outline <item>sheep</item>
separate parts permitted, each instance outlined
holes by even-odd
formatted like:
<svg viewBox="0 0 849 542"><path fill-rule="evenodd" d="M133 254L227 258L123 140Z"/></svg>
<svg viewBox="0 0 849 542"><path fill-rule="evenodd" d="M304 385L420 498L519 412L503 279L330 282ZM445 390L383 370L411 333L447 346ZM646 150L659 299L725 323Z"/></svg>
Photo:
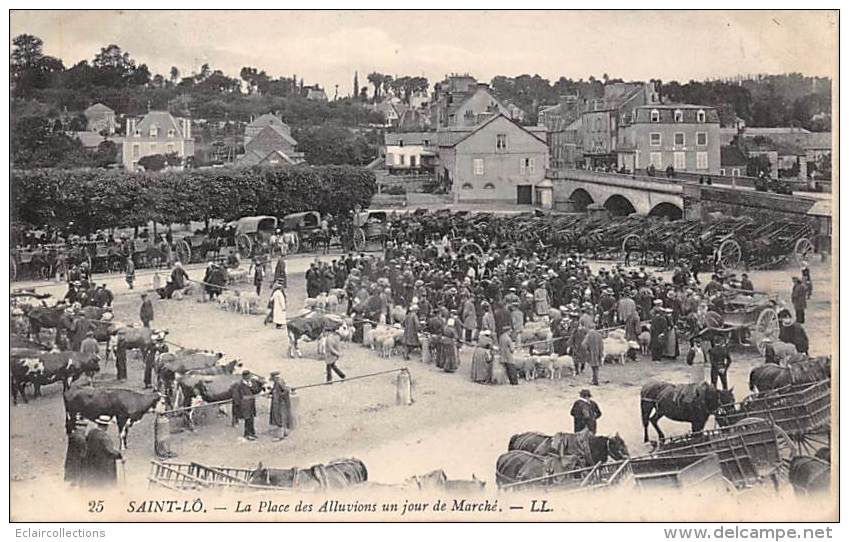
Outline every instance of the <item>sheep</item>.
<svg viewBox="0 0 849 542"><path fill-rule="evenodd" d="M248 270L244 268L237 268L235 269L228 269L227 273L228 275L228 283L232 284L241 283L248 283Z"/></svg>
<svg viewBox="0 0 849 542"><path fill-rule="evenodd" d="M637 340L640 352L644 357L650 355L649 348L651 340L651 334L649 330L644 327L642 331L638 336Z"/></svg>
<svg viewBox="0 0 849 542"><path fill-rule="evenodd" d="M613 363L617 361L621 364L625 365L625 357L630 348L628 342L624 337L624 331L620 330L612 331L607 338L603 339L603 350L604 354L603 358L605 362L609 361ZM623 333L616 333L620 331Z"/></svg>
<svg viewBox="0 0 849 542"><path fill-rule="evenodd" d="M550 378L562 378L565 372L574 367L574 361L571 355L566 355L556 356L552 355L553 359L553 363L551 369Z"/></svg>

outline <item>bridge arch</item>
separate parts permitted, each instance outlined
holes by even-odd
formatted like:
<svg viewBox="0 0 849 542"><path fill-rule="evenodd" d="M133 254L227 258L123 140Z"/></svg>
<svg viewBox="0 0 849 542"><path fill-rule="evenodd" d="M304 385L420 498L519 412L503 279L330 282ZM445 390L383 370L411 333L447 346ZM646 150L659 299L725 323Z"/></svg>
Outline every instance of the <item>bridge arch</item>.
<svg viewBox="0 0 849 542"><path fill-rule="evenodd" d="M572 193L569 199L572 201L574 211L583 212L587 210L587 206L595 202L590 193L582 188L577 188Z"/></svg>
<svg viewBox="0 0 849 542"><path fill-rule="evenodd" d="M677 220L683 218L683 210L676 204L668 202L661 202L653 207L648 214L653 217L665 217L671 220Z"/></svg>
<svg viewBox="0 0 849 542"><path fill-rule="evenodd" d="M605 201L604 206L612 216L626 216L635 213L636 209L629 199L619 194L616 194L611 196Z"/></svg>

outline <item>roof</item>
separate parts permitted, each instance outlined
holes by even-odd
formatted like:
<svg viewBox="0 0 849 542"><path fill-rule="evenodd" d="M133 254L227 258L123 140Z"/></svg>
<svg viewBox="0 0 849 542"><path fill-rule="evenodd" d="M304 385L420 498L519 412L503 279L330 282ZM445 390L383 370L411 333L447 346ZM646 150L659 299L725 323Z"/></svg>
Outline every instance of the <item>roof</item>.
<svg viewBox="0 0 849 542"><path fill-rule="evenodd" d="M243 233L256 233L259 229L260 225L265 225L266 227L269 223L273 223L273 227L269 229L274 229L277 224L277 218L272 216L262 215L260 216L254 216L244 217L230 222L226 225L235 227L237 235Z"/></svg>
<svg viewBox="0 0 849 542"><path fill-rule="evenodd" d="M91 114L98 114L113 113L114 115L114 110L105 105L101 103L96 103L84 110L84 115L88 116Z"/></svg>
<svg viewBox="0 0 849 542"><path fill-rule="evenodd" d="M437 140L437 136L436 132L422 131L417 132L387 132L384 136L384 141L386 145L398 145L402 139L405 145L425 145L426 140L428 145L435 144Z"/></svg>
<svg viewBox="0 0 849 542"><path fill-rule="evenodd" d="M280 146L285 144L279 143L281 140L292 147L297 147L297 141L279 128L272 125L268 125L264 127L249 140L245 144L245 148L252 147L262 144L262 142L270 140L274 146Z"/></svg>
<svg viewBox="0 0 849 542"><path fill-rule="evenodd" d="M514 125L524 132L529 134L530 136L544 144L546 143L545 141L540 139L537 134L533 133L510 118L500 113L493 116L476 126L469 132L451 144L444 146L452 147L456 147L456 146L498 119L502 118ZM545 133L541 131L540 133Z"/></svg>
<svg viewBox="0 0 849 542"><path fill-rule="evenodd" d="M831 199L818 199L813 205L807 212L808 215L817 216L832 217L832 210Z"/></svg>
<svg viewBox="0 0 849 542"><path fill-rule="evenodd" d="M747 166L747 156L741 149L736 146L723 146L720 148L721 156L721 164L723 167L736 166Z"/></svg>
<svg viewBox="0 0 849 542"><path fill-rule="evenodd" d="M278 117L270 112L262 115L249 124L246 128L257 128L257 135L261 132L264 127L270 127L279 134L291 145L296 146L298 142L291 136L289 126Z"/></svg>
<svg viewBox="0 0 849 542"><path fill-rule="evenodd" d="M238 158L236 165L240 167L250 167L262 164L268 160L273 154L289 164L294 165L299 164L302 153L296 153L298 156L290 156L280 150L274 150L267 152L263 152L256 150L250 150Z"/></svg>
<svg viewBox="0 0 849 542"><path fill-rule="evenodd" d="M715 108L708 106L704 106L688 104L653 104L635 107L636 115L632 122L637 123L651 123L651 112L655 110L659 112L660 118L660 124L675 124L674 115L676 110L680 110L683 114L683 124L694 124L698 123L697 118L698 111L704 111L706 115L705 123L719 123L719 115Z"/></svg>
<svg viewBox="0 0 849 542"><path fill-rule="evenodd" d="M87 131L80 131L78 132L72 132L72 136L80 140L84 148L96 148L105 140L111 141L117 145L123 144L123 138L119 137L109 137L105 138L97 132Z"/></svg>
<svg viewBox="0 0 849 542"><path fill-rule="evenodd" d="M175 118L168 111L149 111L135 128L143 135L148 134L151 127L156 125L159 129L159 133L164 136L168 131L173 129L176 135L183 137L182 131Z"/></svg>

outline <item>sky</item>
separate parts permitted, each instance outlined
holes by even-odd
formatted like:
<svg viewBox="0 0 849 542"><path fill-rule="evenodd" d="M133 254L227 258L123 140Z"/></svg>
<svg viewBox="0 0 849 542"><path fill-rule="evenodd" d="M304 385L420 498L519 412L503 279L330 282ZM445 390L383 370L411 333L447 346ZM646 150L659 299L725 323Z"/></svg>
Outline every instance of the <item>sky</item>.
<svg viewBox="0 0 849 542"><path fill-rule="evenodd" d="M320 83L332 98L336 83L341 97L350 93L355 69L361 86L367 85L366 75L373 71L394 75L424 75L432 84L450 73L469 73L484 82L496 75L538 74L553 81L562 76L578 79L607 74L627 80L698 80L746 74L800 72L804 74L835 77L837 61L837 16L834 12L744 11L617 11L439 11L417 12L383 11L39 11L12 10L11 37L27 32L43 39L45 53L62 59L67 68L82 59L91 60L101 48L114 42L154 73L166 74L176 65L184 76L196 71L204 62L236 78L243 66L256 67L275 77L296 75L308 84Z"/></svg>

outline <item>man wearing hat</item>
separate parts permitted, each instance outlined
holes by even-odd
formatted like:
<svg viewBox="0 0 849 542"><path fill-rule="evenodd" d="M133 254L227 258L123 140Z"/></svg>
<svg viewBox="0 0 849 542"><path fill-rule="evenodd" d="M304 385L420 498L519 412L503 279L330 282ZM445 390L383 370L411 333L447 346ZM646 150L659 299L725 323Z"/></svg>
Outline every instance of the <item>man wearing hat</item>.
<svg viewBox="0 0 849 542"><path fill-rule="evenodd" d="M747 273L742 273L740 283L740 289L744 291L750 292L754 292L754 286Z"/></svg>
<svg viewBox="0 0 849 542"><path fill-rule="evenodd" d="M269 374L272 382L269 422L274 442L282 440L286 437L291 427L291 403L290 390L280 376L280 371L274 371Z"/></svg>
<svg viewBox="0 0 849 542"><path fill-rule="evenodd" d="M809 350L809 340L804 328L798 320L794 322L793 318L789 310L783 308L778 315L780 324L779 337L780 341L792 344L796 347L797 352L808 354Z"/></svg>
<svg viewBox="0 0 849 542"><path fill-rule="evenodd" d="M333 372L341 379L344 380L346 376L344 372L337 366L337 362L341 357L342 349L339 335L337 330L329 330L325 332L326 340L326 356L325 360L326 368L326 382L331 382Z"/></svg>
<svg viewBox="0 0 849 542"><path fill-rule="evenodd" d="M601 411L597 403L591 399L591 392L587 389L581 389L579 397L572 406L570 414L573 418L574 424L574 432L577 433L586 428L593 434L596 434L597 426L597 421L602 415Z"/></svg>
<svg viewBox="0 0 849 542"><path fill-rule="evenodd" d="M72 486L78 486L82 484L84 463L87 448L86 441L86 432L87 422L83 419L77 419L73 430L68 436L68 441L64 469L64 480Z"/></svg>
<svg viewBox="0 0 849 542"><path fill-rule="evenodd" d="M721 382L724 390L728 390L727 373L732 361L727 346L725 338L720 336L715 336L712 341L712 345L708 353L708 357L711 368L710 378L712 386L716 387L717 379Z"/></svg>
<svg viewBox="0 0 849 542"><path fill-rule="evenodd" d="M409 361L411 352L417 348L421 348L421 344L419 338L420 327L419 316L419 306L413 303L408 310L403 325L403 330L402 343L404 346L404 359Z"/></svg>
<svg viewBox="0 0 849 542"><path fill-rule="evenodd" d="M650 347L653 361L660 362L664 351L666 337L665 335L668 330L669 325L669 321L662 307L663 301L657 298L654 302L655 307L651 310L651 334Z"/></svg>
<svg viewBox="0 0 849 542"><path fill-rule="evenodd" d="M79 285L79 283L75 281L70 281L68 284L68 289L63 299L69 305L73 305L78 300L79 294L77 289Z"/></svg>
<svg viewBox="0 0 849 542"><path fill-rule="evenodd" d="M799 277L795 276L792 278L793 284L791 295L791 299L794 309L797 323L801 324L805 324L805 312L807 304L807 289Z"/></svg>
<svg viewBox="0 0 849 542"><path fill-rule="evenodd" d="M85 334L85 339L83 339L80 345L80 351L82 354L99 355L99 346L97 341L94 337L94 332L92 329L88 329Z"/></svg>
<svg viewBox="0 0 849 542"><path fill-rule="evenodd" d="M117 482L117 473L116 460L123 460L121 452L116 448L107 433L112 416L102 415L95 420L95 427L89 431L85 441L86 449L83 472L84 486L97 487L115 485Z"/></svg>
<svg viewBox="0 0 849 542"><path fill-rule="evenodd" d="M256 406L251 387L251 372L245 369L242 373L242 379L233 390L232 399L232 408L238 411L233 414L234 421L240 418L244 420L244 433L243 435L246 440L253 441L257 439L255 430L254 421L256 414Z"/></svg>

